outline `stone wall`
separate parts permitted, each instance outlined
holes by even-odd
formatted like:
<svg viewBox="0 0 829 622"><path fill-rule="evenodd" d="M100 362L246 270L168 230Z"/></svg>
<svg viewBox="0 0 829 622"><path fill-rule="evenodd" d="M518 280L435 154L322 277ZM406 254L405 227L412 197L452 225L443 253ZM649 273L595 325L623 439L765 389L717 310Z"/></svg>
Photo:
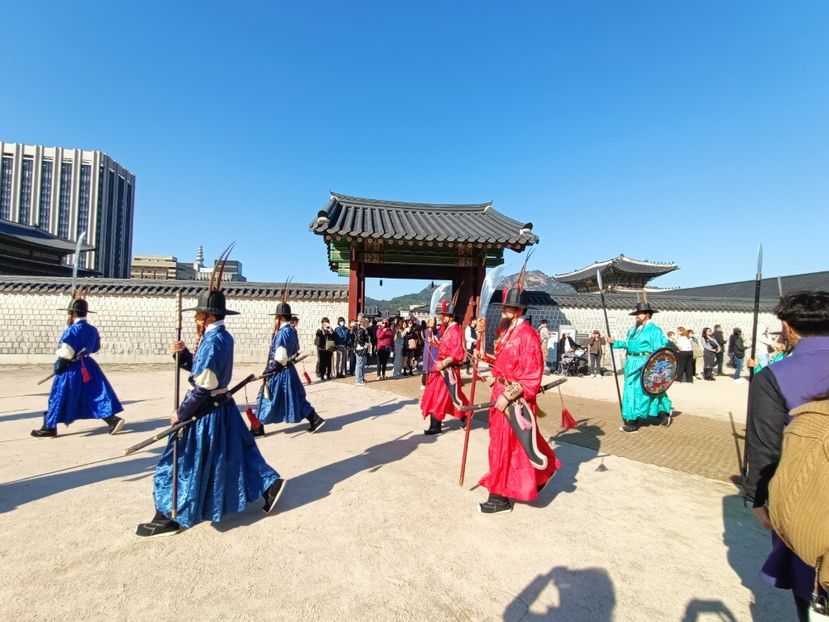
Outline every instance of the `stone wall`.
<svg viewBox="0 0 829 622"><path fill-rule="evenodd" d="M176 294L130 295L92 292L87 297L92 312L88 320L99 329L103 346L95 358L103 363L152 363L169 362L168 343L176 337ZM0 315L3 319L3 329L0 333L0 364L51 363L66 319L65 309L70 299L66 293L18 293L0 290ZM273 313L278 297L234 298L228 296L228 307L241 314L226 317L226 325L235 338L235 361L247 363L265 362L273 328ZM314 355L313 339L321 318L326 315L333 321L347 313L347 300L335 299L289 300L293 312L300 317L299 334L301 349ZM196 335L192 312L184 312L182 338L191 346L195 341ZM195 306L196 296L183 296L183 308Z"/></svg>

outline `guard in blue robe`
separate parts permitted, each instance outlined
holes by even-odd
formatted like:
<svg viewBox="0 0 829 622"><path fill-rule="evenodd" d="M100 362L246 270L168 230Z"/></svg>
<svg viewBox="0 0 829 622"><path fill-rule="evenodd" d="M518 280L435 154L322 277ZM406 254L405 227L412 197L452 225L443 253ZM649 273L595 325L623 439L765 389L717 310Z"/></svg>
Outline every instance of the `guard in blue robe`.
<svg viewBox="0 0 829 622"><path fill-rule="evenodd" d="M299 352L299 342L297 333L290 322L292 316L290 305L284 301L277 304L275 315L278 328L270 345L268 364L264 373L274 373L260 389L257 398L256 416L261 424L274 423L297 423L306 419L309 423L309 431L313 433L319 430L325 423L308 401L304 387L293 362ZM257 426L253 425L251 431L256 436L264 436L264 425Z"/></svg>
<svg viewBox="0 0 829 622"><path fill-rule="evenodd" d="M670 344L660 327L651 322L652 315L658 312L647 303L638 303L631 315L636 316L636 324L628 331L626 340L610 340L612 349L626 349L627 353L624 371L624 391L622 401L622 410L623 424L620 430L628 433L638 431L640 426L654 423L665 426L671 425L672 402L666 393L653 395L646 393L642 385L642 371L648 359L653 352Z"/></svg>
<svg viewBox="0 0 829 622"><path fill-rule="evenodd" d="M85 299L74 299L67 309L70 323L61 336L54 368L55 377L51 389L42 427L31 432L32 436L40 438L57 436L57 423L68 425L79 419L99 419L107 423L111 435L119 432L124 426L124 419L115 415L124 409L97 363L90 355L100 350L100 338L97 329L87 322L88 304Z"/></svg>
<svg viewBox="0 0 829 622"><path fill-rule="evenodd" d="M155 470L154 485L155 516L151 522L140 524L135 532L137 536L150 537L176 534L181 527L188 528L204 520L219 522L224 515L244 510L248 503L264 497L266 513L273 510L284 488L284 482L276 471L265 462L253 438L241 419L237 405L231 396L226 395L232 374L234 341L224 324L224 316L237 313L226 309L222 291L207 291L200 294L196 312L196 320L202 339L193 354L180 342L172 343L171 350L180 353L180 366L190 371L189 381L192 387L171 419L171 423L196 419L193 423L169 437L168 444ZM173 455L177 443L177 499L173 502Z"/></svg>

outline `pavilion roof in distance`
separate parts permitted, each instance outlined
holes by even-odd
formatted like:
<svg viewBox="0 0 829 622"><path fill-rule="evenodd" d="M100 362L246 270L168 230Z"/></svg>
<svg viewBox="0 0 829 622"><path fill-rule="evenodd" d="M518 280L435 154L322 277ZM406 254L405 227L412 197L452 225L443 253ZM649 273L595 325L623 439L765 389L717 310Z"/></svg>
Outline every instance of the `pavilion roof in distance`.
<svg viewBox="0 0 829 622"><path fill-rule="evenodd" d="M564 274L557 274L553 277L558 281L572 285L580 293L586 293L599 292L596 272L601 272L602 278L605 285L608 289L644 288L650 280L678 269L677 264L634 259L621 254L615 258L603 261L598 261L588 266Z"/></svg>
<svg viewBox="0 0 829 622"><path fill-rule="evenodd" d="M463 244L476 243L511 247L522 252L526 246L538 243L539 237L532 232L532 223L521 223L502 214L493 208L491 202L474 204L434 204L401 202L355 197L332 193L330 201L309 226L312 232L325 236L337 236L359 240L409 240Z"/></svg>

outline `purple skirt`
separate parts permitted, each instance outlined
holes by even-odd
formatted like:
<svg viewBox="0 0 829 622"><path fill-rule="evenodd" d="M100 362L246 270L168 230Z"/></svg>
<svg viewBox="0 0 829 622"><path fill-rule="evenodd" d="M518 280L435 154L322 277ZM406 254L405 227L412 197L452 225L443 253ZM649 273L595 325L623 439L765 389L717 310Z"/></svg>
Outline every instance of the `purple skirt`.
<svg viewBox="0 0 829 622"><path fill-rule="evenodd" d="M772 550L761 570L761 576L774 587L782 589L789 589L793 591L794 595L803 600L810 602L815 579L815 570L798 557L780 538L776 532L771 531Z"/></svg>

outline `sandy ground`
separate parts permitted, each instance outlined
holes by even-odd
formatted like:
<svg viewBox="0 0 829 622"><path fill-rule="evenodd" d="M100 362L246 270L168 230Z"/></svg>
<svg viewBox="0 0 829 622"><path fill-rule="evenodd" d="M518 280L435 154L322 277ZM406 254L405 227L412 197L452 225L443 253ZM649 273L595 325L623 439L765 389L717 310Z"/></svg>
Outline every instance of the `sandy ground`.
<svg viewBox="0 0 829 622"><path fill-rule="evenodd" d="M144 541L132 535L136 524L152 517L152 472L161 444L130 457L101 462L165 426L172 399L172 372L155 368L116 368L108 374L125 405L128 428L115 438L107 435L103 423L79 421L55 439L31 439L28 430L38 426L48 390L35 384L48 370L44 367L3 368L0 395L0 512L3 618L10 620L554 620L579 622L681 620L790 620L789 594L768 588L757 576L770 541L729 484L613 456L600 459L589 449L565 444L555 445L563 466L535 504L518 504L510 515L477 515L475 505L487 494L474 484L486 469L487 434L481 421L471 436L466 486L457 486L463 436L454 426L440 437L425 437L416 399L382 390L382 382L359 388L343 382L311 385L308 395L328 424L318 435L307 434L304 425L271 426L259 444L267 460L289 481L276 513L264 516L258 503L218 524L201 524L174 537ZM567 383L568 390L603 391L615 394L610 378ZM680 389L716 391L695 385ZM239 368L235 378L255 370Z"/></svg>

